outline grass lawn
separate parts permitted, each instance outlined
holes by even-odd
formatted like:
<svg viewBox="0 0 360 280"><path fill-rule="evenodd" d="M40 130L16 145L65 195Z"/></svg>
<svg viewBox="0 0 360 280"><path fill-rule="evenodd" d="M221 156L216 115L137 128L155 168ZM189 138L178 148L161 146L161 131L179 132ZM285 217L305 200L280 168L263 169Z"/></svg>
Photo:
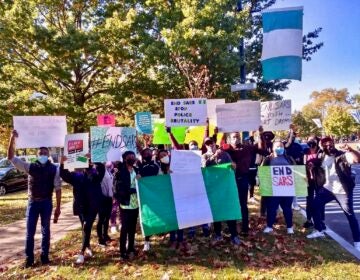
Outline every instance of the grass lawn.
<svg viewBox="0 0 360 280"><path fill-rule="evenodd" d="M25 214L28 200L27 190L19 191L18 192L10 193L0 197L0 226L8 224L21 219L25 218ZM62 204L72 201L72 188L66 185L62 186ZM54 204L55 202L55 193L53 196Z"/></svg>
<svg viewBox="0 0 360 280"><path fill-rule="evenodd" d="M305 236L306 232L301 227L304 218L295 212L295 235L287 236L283 218L279 216L278 223L273 234L267 235L262 233L265 223L264 219L258 217L256 210L252 207L250 236L244 238L241 246L233 246L229 241L229 237L225 236L225 242L215 247L210 244L210 238L201 237L201 230L199 230L194 240L190 242L190 250L186 252L170 250L168 246L168 236L161 237L157 236L152 237L152 252L145 254L141 252L143 241L142 235L137 235L137 244L140 254L130 262L124 262L119 259L118 244L118 234L114 235L115 240L104 249L97 246L96 232L93 227L92 240L92 247L95 254L93 258L88 258L83 266L74 265L74 261L81 244L81 235L78 230L68 234L66 238L52 246L52 259L54 264L50 266L36 266L31 269L24 269L19 266L7 270L0 274L1 279L129 279L247 279L347 279L360 279L360 269L359 262L350 255L331 239L327 238L320 240L306 240Z"/></svg>

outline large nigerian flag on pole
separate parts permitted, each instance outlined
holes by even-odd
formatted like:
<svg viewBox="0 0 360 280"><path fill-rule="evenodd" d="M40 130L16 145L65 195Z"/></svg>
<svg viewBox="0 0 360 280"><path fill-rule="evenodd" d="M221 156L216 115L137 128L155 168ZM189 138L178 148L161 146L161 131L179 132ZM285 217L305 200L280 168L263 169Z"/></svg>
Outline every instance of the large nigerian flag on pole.
<svg viewBox="0 0 360 280"><path fill-rule="evenodd" d="M189 174L163 175L141 178L138 182L138 196L140 204L140 217L143 234L147 236L155 234L163 233L175 230L217 221L236 220L241 218L240 207L235 179L234 172L230 164L224 164L202 169L200 173Z"/></svg>
<svg viewBox="0 0 360 280"><path fill-rule="evenodd" d="M303 26L303 7L293 7L295 8L272 9L264 10L262 14L263 24L263 41L262 58L263 78L267 81L277 79L288 79L301 80L302 68L302 55L303 49L302 40L303 34L302 30Z"/></svg>

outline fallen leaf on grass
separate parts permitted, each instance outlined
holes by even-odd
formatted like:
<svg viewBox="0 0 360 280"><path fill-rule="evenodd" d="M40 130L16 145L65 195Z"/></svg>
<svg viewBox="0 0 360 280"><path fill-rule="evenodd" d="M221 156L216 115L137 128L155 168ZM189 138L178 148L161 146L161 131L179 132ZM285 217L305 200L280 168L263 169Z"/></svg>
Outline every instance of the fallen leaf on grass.
<svg viewBox="0 0 360 280"><path fill-rule="evenodd" d="M324 260L324 258L322 256L318 255L314 257L316 258L315 259L319 261L319 262L323 262Z"/></svg>
<svg viewBox="0 0 360 280"><path fill-rule="evenodd" d="M170 274L169 276L168 272L166 272L162 275L161 280L170 280Z"/></svg>

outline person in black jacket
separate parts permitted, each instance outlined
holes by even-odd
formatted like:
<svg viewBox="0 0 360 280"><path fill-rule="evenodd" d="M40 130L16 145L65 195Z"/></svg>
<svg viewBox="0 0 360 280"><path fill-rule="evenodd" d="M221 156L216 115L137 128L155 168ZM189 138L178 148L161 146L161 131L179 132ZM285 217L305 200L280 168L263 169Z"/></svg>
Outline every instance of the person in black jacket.
<svg viewBox="0 0 360 280"><path fill-rule="evenodd" d="M122 156L123 162L119 164L117 173L115 173L114 180L115 191L114 196L119 202L121 210L120 213L121 222L120 241L120 255L123 260L129 259L129 256L136 254L135 247L134 248L137 219L139 212L139 208L136 190L136 180L140 177L138 169L134 165L136 161L135 153L131 151L126 151ZM125 247L128 240L128 248Z"/></svg>
<svg viewBox="0 0 360 280"><path fill-rule="evenodd" d="M82 247L79 255L76 261L77 264L84 264L84 253L86 252L90 257L93 255L90 246L90 239L92 227L99 210L102 193L101 185L105 172L105 166L101 163L90 164L89 168L77 170L72 172L64 168L63 162L67 160L65 156L61 157L60 173L60 177L66 182L73 186L74 203L73 208L74 215L78 215L82 226Z"/></svg>

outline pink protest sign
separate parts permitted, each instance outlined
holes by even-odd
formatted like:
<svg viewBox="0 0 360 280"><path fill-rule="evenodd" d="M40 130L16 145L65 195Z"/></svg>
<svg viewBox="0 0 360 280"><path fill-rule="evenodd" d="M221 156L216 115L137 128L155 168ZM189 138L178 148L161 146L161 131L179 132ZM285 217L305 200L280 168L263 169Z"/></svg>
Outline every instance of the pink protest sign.
<svg viewBox="0 0 360 280"><path fill-rule="evenodd" d="M114 127L115 125L115 115L98 115L97 118L97 122L98 126L105 126Z"/></svg>

